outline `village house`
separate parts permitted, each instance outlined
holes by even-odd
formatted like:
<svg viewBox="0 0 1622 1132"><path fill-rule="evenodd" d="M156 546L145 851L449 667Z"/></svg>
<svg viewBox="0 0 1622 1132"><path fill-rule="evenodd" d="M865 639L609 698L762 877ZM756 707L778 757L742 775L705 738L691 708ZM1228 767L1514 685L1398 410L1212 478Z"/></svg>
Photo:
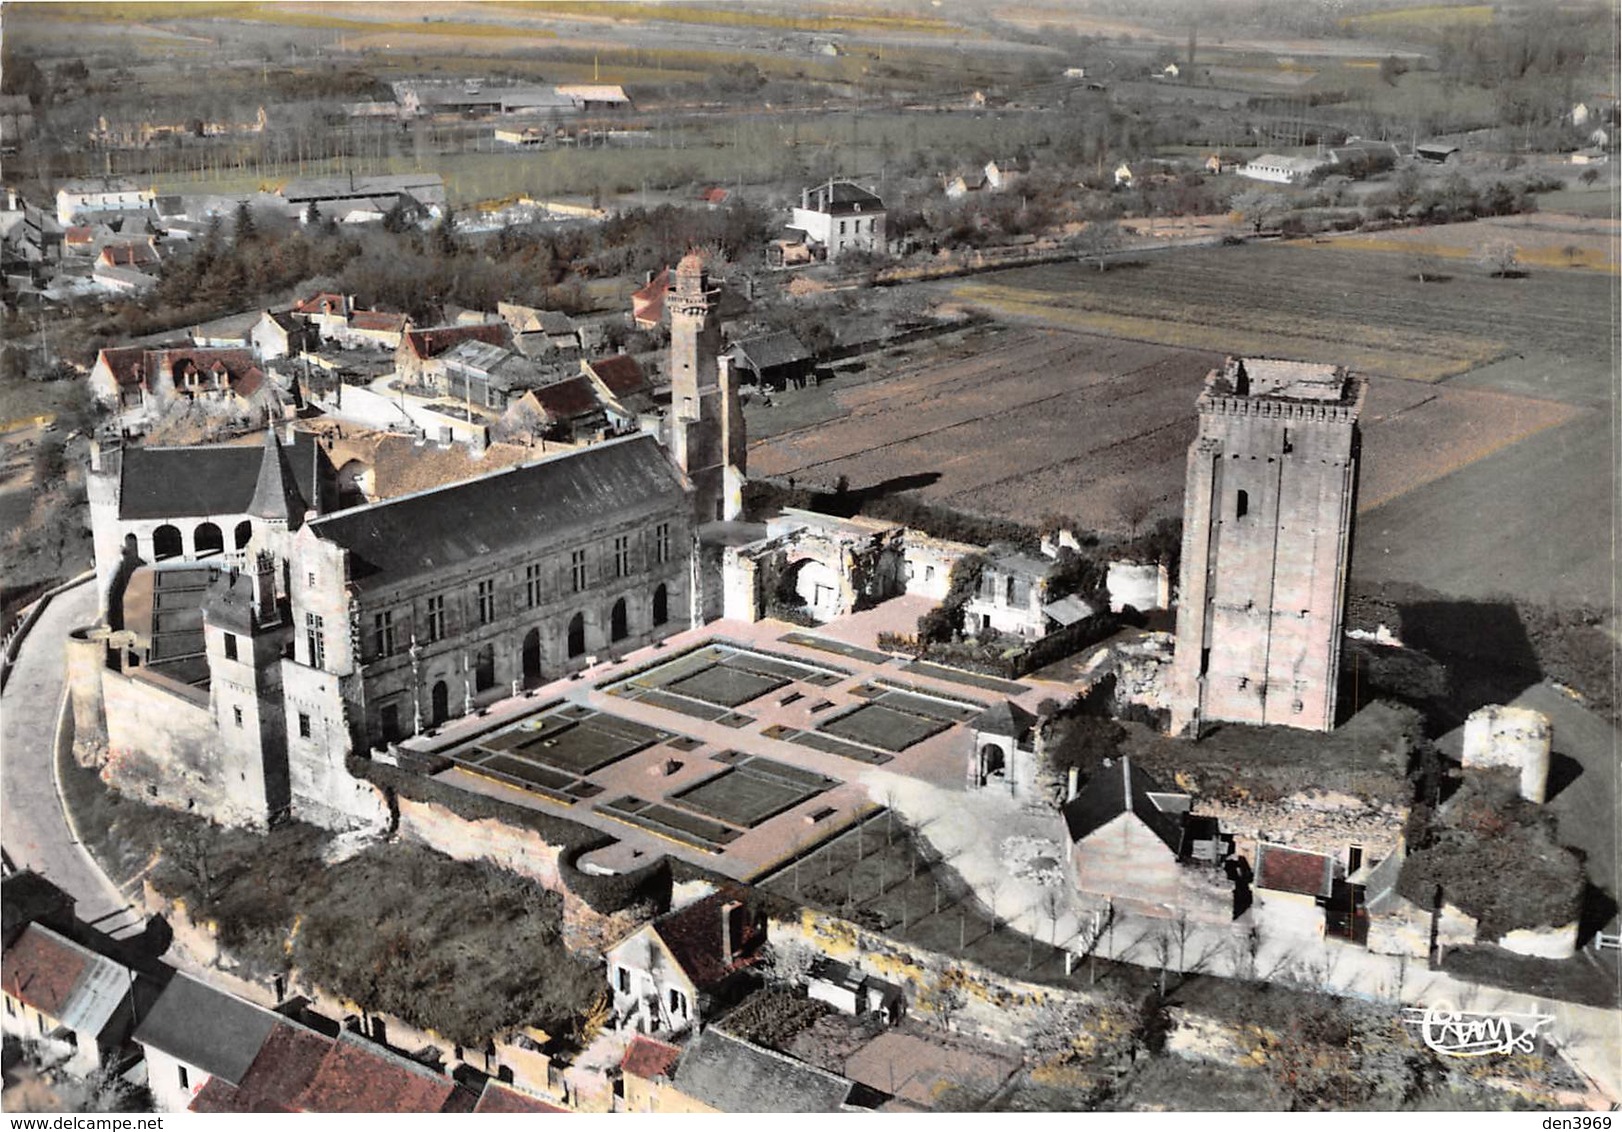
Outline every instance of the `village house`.
<svg viewBox="0 0 1622 1132"><path fill-rule="evenodd" d="M983 190L987 184L985 175L980 169L972 169L954 174L943 178L944 192L947 198L955 200Z"/></svg>
<svg viewBox="0 0 1622 1132"><path fill-rule="evenodd" d="M738 986L742 976L756 961L765 939L765 919L751 910L742 891L725 889L654 920L606 950L607 975L616 1023L646 1033L678 1033L701 1026L724 996Z"/></svg>
<svg viewBox="0 0 1622 1132"><path fill-rule="evenodd" d="M644 285L631 295L632 308L631 315L632 323L637 329L654 330L663 325L667 325L665 303L670 287L670 268L661 268L658 272L650 274Z"/></svg>
<svg viewBox="0 0 1622 1132"><path fill-rule="evenodd" d="M793 208L788 227L794 232L804 233L804 241L820 259L835 260L848 253L857 251L882 254L886 249L885 221L886 213L883 201L876 195L850 181L830 179L827 183L803 190L799 205Z"/></svg>
<svg viewBox="0 0 1622 1132"><path fill-rule="evenodd" d="M99 403L116 411L127 426L145 419L178 397L227 401L244 417L280 414L281 396L250 349L171 347L109 347L101 350L88 378L91 395Z"/></svg>
<svg viewBox="0 0 1622 1132"><path fill-rule="evenodd" d="M581 347L580 334L572 319L562 312L546 310L502 301L497 304L497 314L508 326L513 336L516 349L527 357L541 359L569 359L578 355Z"/></svg>
<svg viewBox="0 0 1622 1132"><path fill-rule="evenodd" d="M266 309L250 331L249 338L253 348L261 361L293 356L319 347L318 335L314 327L287 311L277 312Z"/></svg>
<svg viewBox="0 0 1622 1132"><path fill-rule="evenodd" d="M964 605L965 633L976 634L991 630L1032 640L1046 635L1053 620L1067 625L1092 614L1092 609L1083 602L1063 604L1048 601L1049 582L1056 569L1055 561L1009 550L994 550L987 555L978 588Z"/></svg>
<svg viewBox="0 0 1622 1132"><path fill-rule="evenodd" d="M482 343L506 350L512 346L511 332L504 321L472 325L456 325L408 329L402 336L395 354L395 373L399 380L408 384L442 391L446 390L445 355L458 345L469 341Z"/></svg>
<svg viewBox="0 0 1622 1132"><path fill-rule="evenodd" d="M408 207L420 206L436 219L442 212L447 201L443 177L433 173L366 176L357 176L352 173L344 177L308 177L295 179L281 188L277 194L285 204L288 214L301 220L307 220L313 207L321 217L340 219L358 206L383 213L399 204Z"/></svg>
<svg viewBox="0 0 1622 1132"><path fill-rule="evenodd" d="M627 1062L622 1062L626 1111L666 1113L783 1113L872 1111L890 1098L852 1080L712 1028L697 1034L687 1044L671 1069L665 1046L644 1045L627 1051Z"/></svg>
<svg viewBox="0 0 1622 1132"><path fill-rule="evenodd" d="M844 1014L873 1019L892 1024L899 1020L905 1005L904 994L899 986L865 973L850 965L824 956L817 956L806 978L806 992L809 999L827 1003Z"/></svg>
<svg viewBox="0 0 1622 1132"><path fill-rule="evenodd" d="M70 181L60 185L56 195L56 221L65 226L80 223L80 218L103 212L145 209L151 205L155 195L149 188L143 188L132 179L119 177L104 177Z"/></svg>
<svg viewBox="0 0 1622 1132"><path fill-rule="evenodd" d="M580 375L526 390L513 403L514 414L520 423L528 416L549 441L580 442L598 439L611 428L618 429L624 426L625 416L608 411L597 387L587 375Z"/></svg>
<svg viewBox="0 0 1622 1132"><path fill-rule="evenodd" d="M1005 191L1014 187L1029 173L1029 162L1022 159L1004 158L990 160L984 167L985 186L994 191Z"/></svg>
<svg viewBox="0 0 1622 1132"><path fill-rule="evenodd" d="M512 349L479 339L467 339L450 348L438 358L438 379L435 385L439 392L455 399L500 413L526 391L546 384L548 377L535 363Z"/></svg>
<svg viewBox="0 0 1622 1132"><path fill-rule="evenodd" d="M1223 922L1235 915L1233 887L1219 867L1231 848L1214 821L1192 816L1188 794L1165 790L1127 758L1107 762L1062 809L1068 846L1067 869L1082 896L1157 916L1183 912L1196 919Z"/></svg>
<svg viewBox="0 0 1622 1132"><path fill-rule="evenodd" d="M146 1081L156 1112L185 1112L211 1079L238 1088L273 1030L284 1020L276 1013L219 990L187 975L176 973L135 1030L134 1040L142 1049L147 1065Z"/></svg>
<svg viewBox="0 0 1622 1132"><path fill-rule="evenodd" d="M3 991L4 1014L0 1014L0 1028L8 1037L36 1042L69 1073L82 1077L102 1069L120 1075L139 1059L129 1040L138 1015L154 997L154 987L127 966L82 944L55 928L36 922L24 926L0 957L0 987Z"/></svg>
<svg viewBox="0 0 1622 1132"><path fill-rule="evenodd" d="M636 427L641 420L656 412L652 383L635 357L622 353L594 359L583 359L580 364L581 373L594 384L599 399L613 424L620 428Z"/></svg>

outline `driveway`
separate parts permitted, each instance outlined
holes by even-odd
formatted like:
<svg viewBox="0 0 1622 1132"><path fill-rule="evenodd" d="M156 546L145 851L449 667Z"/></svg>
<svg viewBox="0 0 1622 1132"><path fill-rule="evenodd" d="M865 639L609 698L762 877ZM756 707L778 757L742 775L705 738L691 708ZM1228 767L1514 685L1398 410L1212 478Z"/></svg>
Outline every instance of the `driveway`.
<svg viewBox="0 0 1622 1132"><path fill-rule="evenodd" d="M32 868L76 898L78 918L119 938L142 927L142 917L92 861L72 833L65 818L54 775L54 743L65 687L63 640L70 629L94 622L96 613L96 587L89 581L53 598L26 639L0 699L0 827L5 855L16 868Z"/></svg>

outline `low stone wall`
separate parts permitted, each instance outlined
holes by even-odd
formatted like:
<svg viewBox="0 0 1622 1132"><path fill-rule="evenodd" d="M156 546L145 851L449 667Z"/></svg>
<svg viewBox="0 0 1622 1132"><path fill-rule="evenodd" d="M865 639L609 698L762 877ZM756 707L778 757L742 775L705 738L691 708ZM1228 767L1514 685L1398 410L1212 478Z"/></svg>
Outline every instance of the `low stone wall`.
<svg viewBox="0 0 1622 1132"><path fill-rule="evenodd" d="M1569 959L1577 953L1578 924L1574 922L1561 926L1514 930L1496 940L1498 946L1517 954L1533 957L1551 959Z"/></svg>
<svg viewBox="0 0 1622 1132"><path fill-rule="evenodd" d="M563 847L550 843L537 832L495 819L467 819L436 803L419 802L402 796L398 797L398 835L418 842L458 861L485 861L531 880L563 898L563 939L572 951L598 951L629 934L647 918L636 907L605 913L596 910L567 884Z"/></svg>
<svg viewBox="0 0 1622 1132"><path fill-rule="evenodd" d="M768 924L768 938L778 947L800 944L902 987L910 1009L937 1017L950 1013L955 1030L1001 1042L1019 1041L1025 1033L1040 1025L1055 1005L1092 1003L1094 999L1085 993L1011 979L967 961L900 945L840 918L806 908L792 918L772 917ZM959 997L955 1010L947 1004Z"/></svg>

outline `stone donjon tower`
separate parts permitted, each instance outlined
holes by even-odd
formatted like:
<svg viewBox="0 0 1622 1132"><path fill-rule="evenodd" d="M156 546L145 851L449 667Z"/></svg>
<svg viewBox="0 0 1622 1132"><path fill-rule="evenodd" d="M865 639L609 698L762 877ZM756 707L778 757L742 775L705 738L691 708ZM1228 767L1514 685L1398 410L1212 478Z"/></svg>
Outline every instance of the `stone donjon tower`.
<svg viewBox="0 0 1622 1132"><path fill-rule="evenodd" d="M1208 375L1199 403L1199 432L1188 453L1180 595L1173 674L1173 732L1183 732L1212 720L1284 725L1326 731L1334 726L1343 614L1357 479L1363 382L1340 367L1259 359L1231 359Z"/></svg>
<svg viewBox="0 0 1622 1132"><path fill-rule="evenodd" d="M668 448L675 462L693 486L696 522L737 519L742 509L742 489L746 466L746 438L736 382L729 358L720 357L721 342L717 306L719 289L712 287L702 258L691 252L680 261L667 302L670 306L672 399Z"/></svg>

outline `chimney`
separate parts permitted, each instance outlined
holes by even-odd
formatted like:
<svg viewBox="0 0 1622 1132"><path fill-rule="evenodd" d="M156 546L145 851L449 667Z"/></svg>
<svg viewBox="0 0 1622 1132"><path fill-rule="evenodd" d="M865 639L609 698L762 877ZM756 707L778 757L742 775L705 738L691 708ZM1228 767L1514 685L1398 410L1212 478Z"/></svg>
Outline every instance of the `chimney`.
<svg viewBox="0 0 1622 1132"><path fill-rule="evenodd" d="M742 940L735 938L734 927L734 918L744 905L738 900L729 900L722 903L720 908L721 924L721 959L724 964L730 964L735 957L735 948ZM736 934L741 936L741 931Z"/></svg>
<svg viewBox="0 0 1622 1132"><path fill-rule="evenodd" d="M102 469L101 447L99 441L93 438L89 442L89 453L90 471L99 473Z"/></svg>
<svg viewBox="0 0 1622 1132"><path fill-rule="evenodd" d="M1066 796L1066 802L1073 801L1077 796L1079 792L1078 786L1079 774L1079 768L1073 766L1068 769Z"/></svg>

